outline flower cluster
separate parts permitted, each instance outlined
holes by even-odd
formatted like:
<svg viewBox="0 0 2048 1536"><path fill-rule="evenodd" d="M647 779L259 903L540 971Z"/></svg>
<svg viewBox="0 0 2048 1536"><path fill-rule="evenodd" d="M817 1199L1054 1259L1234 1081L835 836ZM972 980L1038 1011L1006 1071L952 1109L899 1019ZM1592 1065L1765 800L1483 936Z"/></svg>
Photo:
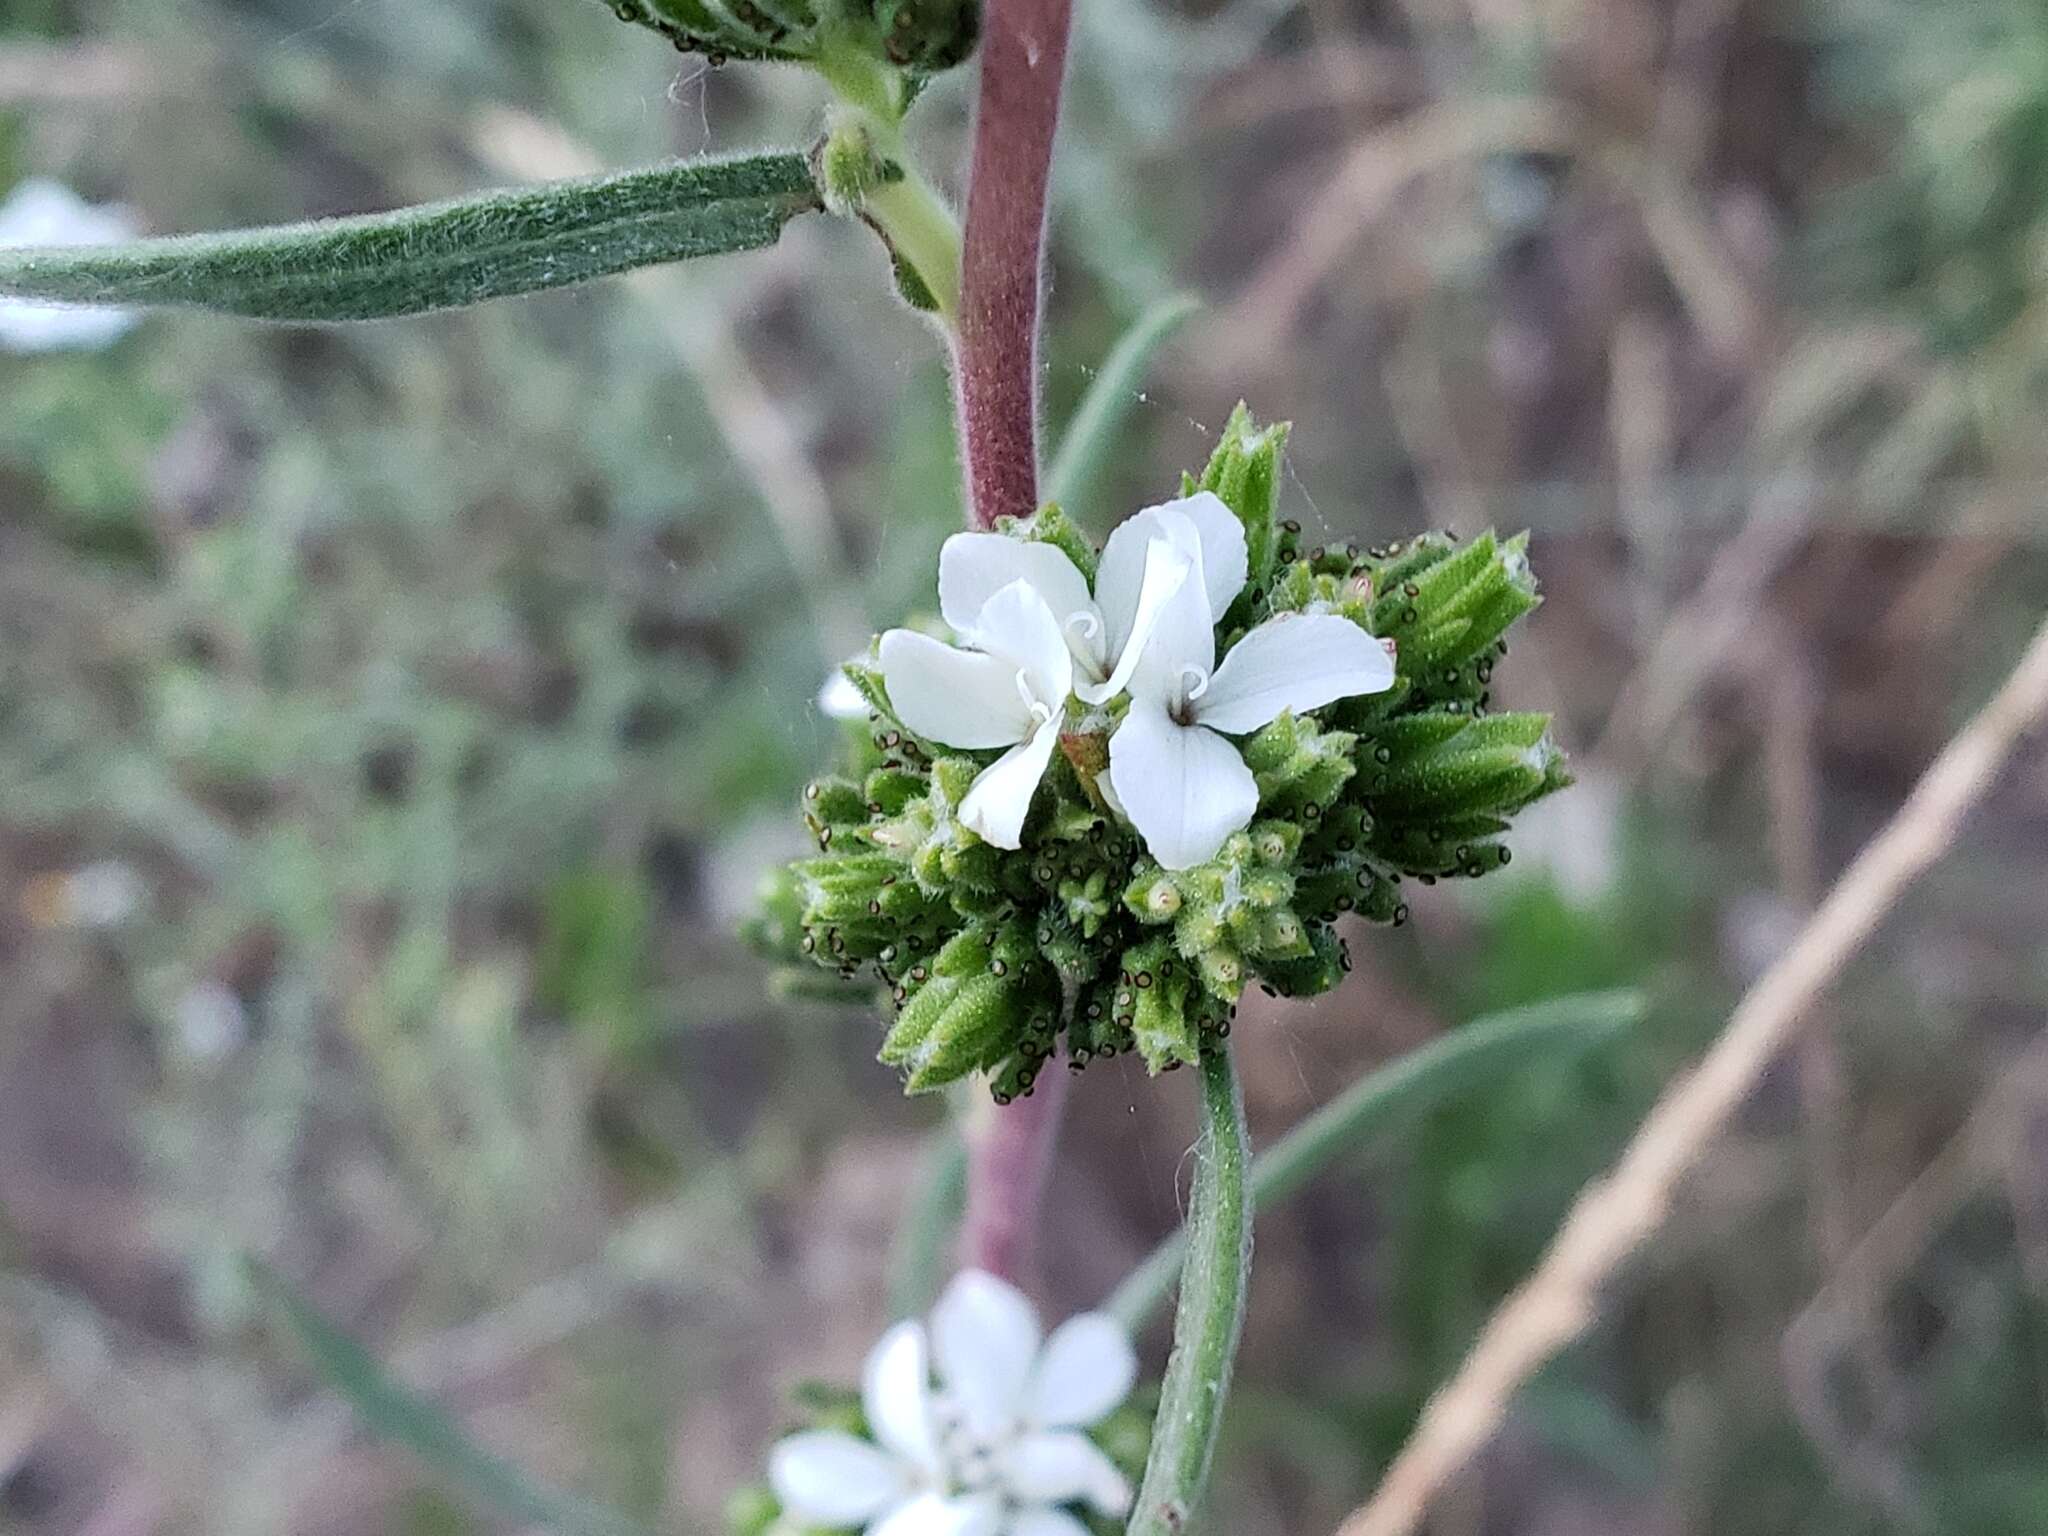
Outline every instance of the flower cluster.
<svg viewBox="0 0 2048 1536"><path fill-rule="evenodd" d="M980 34L980 0L609 0L620 19L654 29L670 39L678 49L699 53L716 63L730 59L818 62L830 52L873 58L920 77L950 69L970 58Z"/></svg>
<svg viewBox="0 0 2048 1536"><path fill-rule="evenodd" d="M1285 430L1256 428L1241 407L1202 478L1185 481L1180 499L1129 518L1098 553L1056 506L1019 525L947 541L939 581L942 614L958 645L899 629L845 670L869 721L850 771L810 785L804 814L820 850L774 882L752 935L766 949L853 980L869 972L887 988L896 1016L881 1053L918 1092L985 1071L999 1100L1027 1091L1061 1043L1071 1065L1136 1049L1155 1072L1198 1060L1206 1042L1224 1033L1245 984L1306 996L1334 987L1349 959L1334 924L1347 913L1399 923L1403 880L1482 875L1506 862L1508 817L1567 781L1544 716L1493 712L1491 683L1510 626L1538 602L1521 541L1427 535L1382 549L1313 545L1274 511Z"/></svg>
<svg viewBox="0 0 2048 1536"><path fill-rule="evenodd" d="M1086 1431L1109 1420L1137 1381L1137 1361L1128 1337L1112 1319L1098 1313L1076 1316L1044 1338L1029 1299L998 1277L971 1270L955 1279L937 1304L929 1327L912 1320L892 1327L867 1356L858 1405L820 1404L826 1424L791 1435L776 1445L769 1460L770 1490L752 1490L736 1502L732 1524L744 1536L815 1530L863 1530L867 1536L1091 1536L1085 1514L1117 1519L1128 1511L1133 1491L1125 1472Z"/></svg>

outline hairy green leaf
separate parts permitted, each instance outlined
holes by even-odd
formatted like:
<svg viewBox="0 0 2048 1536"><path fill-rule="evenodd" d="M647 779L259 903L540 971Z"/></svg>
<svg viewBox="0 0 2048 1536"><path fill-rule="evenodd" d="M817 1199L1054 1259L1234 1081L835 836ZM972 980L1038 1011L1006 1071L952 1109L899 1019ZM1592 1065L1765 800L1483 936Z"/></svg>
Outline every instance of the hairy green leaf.
<svg viewBox="0 0 2048 1536"><path fill-rule="evenodd" d="M1251 1181L1252 1199L1261 1209L1290 1197L1330 1164L1401 1115L1424 1112L1473 1087L1498 1078L1536 1057L1555 1058L1584 1050L1639 1022L1647 1008L1643 995L1630 989L1568 996L1487 1016L1457 1029L1359 1081L1309 1117L1256 1161ZM1134 1332L1142 1329L1173 1289L1188 1239L1178 1233L1161 1245L1120 1286L1104 1307Z"/></svg>
<svg viewBox="0 0 2048 1536"><path fill-rule="evenodd" d="M342 322L417 314L586 282L645 266L770 246L791 217L822 206L801 153L781 152L741 158L700 160L494 192L387 213L252 230L154 239L117 246L0 250L0 295L97 305L200 308L274 321Z"/></svg>
<svg viewBox="0 0 2048 1536"><path fill-rule="evenodd" d="M477 1445L447 1413L394 1381L367 1351L341 1331L279 1274L253 1259L248 1265L255 1285L331 1387L347 1399L370 1431L411 1451L427 1465L481 1501L521 1521L571 1536L650 1536L645 1527L612 1510L537 1484L511 1463Z"/></svg>
<svg viewBox="0 0 2048 1536"><path fill-rule="evenodd" d="M1184 1243L1174 1341L1163 1382L1148 1461L1126 1536L1182 1536L1197 1507L1208 1478L1242 1329L1251 1258L1252 1210L1247 1177L1250 1157L1241 1092L1227 1049L1217 1048L1204 1057L1201 1069L1204 1111Z"/></svg>

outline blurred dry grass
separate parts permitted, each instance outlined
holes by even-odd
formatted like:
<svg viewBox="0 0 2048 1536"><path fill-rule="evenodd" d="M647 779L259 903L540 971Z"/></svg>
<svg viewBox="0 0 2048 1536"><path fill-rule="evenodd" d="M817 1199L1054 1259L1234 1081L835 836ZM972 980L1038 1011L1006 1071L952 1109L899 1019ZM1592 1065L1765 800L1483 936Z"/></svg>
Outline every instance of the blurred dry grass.
<svg viewBox="0 0 2048 1536"><path fill-rule="evenodd" d="M261 1320L234 1260L260 1250L497 1446L680 1530L708 1529L724 1491L753 1472L793 1380L848 1375L882 1317L891 1233L936 1120L871 1065L872 1021L777 1003L727 932L827 734L808 700L849 634L929 601L929 553L957 520L942 379L860 233L813 222L764 259L410 326L318 335L159 319L113 354L0 369L0 1533L487 1530L353 1430ZM1584 771L1501 891L1429 892L1411 929L1370 937L1346 991L1240 1029L1255 1130L1268 1138L1360 1070L1481 1009L1577 986L1644 981L1661 1001L1643 1038L1416 1124L1267 1223L1216 1529L1319 1532L1359 1498L1568 1205L2015 656L2048 599L2040 508L2040 243L2048 26L2024 0L1239 2L1199 17L1107 0L1087 7L1062 173L1051 394L1062 409L1144 299L1186 283L1213 301L1169 356L1096 526L1168 484L1238 397L1296 424L1295 511L1343 534L1530 525L1550 598L1506 674L1520 704L1553 709ZM2038 1532L2048 1517L2038 1038L2048 998L2048 764L2026 757L1716 1146L1590 1336L1535 1383L1431 1528L1464 1532ZM0 176L51 170L175 229L383 205L560 165L801 138L819 107L802 77L679 64L583 4L28 0L0 31ZM1182 1085L1098 1070L1084 1079L1061 1174L1055 1300L1092 1303L1173 1219L1190 1121ZM134 914L100 927L76 873L113 860L141 882ZM924 110L935 159L951 163L964 97L949 83Z"/></svg>

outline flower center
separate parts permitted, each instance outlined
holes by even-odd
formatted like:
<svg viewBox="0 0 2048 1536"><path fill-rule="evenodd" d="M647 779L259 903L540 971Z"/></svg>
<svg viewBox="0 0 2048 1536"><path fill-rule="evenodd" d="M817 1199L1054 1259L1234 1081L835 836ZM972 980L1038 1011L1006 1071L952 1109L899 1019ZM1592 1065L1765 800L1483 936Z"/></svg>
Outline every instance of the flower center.
<svg viewBox="0 0 2048 1536"><path fill-rule="evenodd" d="M1192 664L1181 666L1179 672L1180 686L1177 698L1168 713L1179 725L1190 726L1196 723L1194 705L1207 690L1212 679L1208 670Z"/></svg>
<svg viewBox="0 0 2048 1536"><path fill-rule="evenodd" d="M934 1394L933 1413L941 1462L940 1491L947 1494L972 1496L1006 1492L998 1470L997 1456L1003 1437L984 1437L971 1427L962 1408L947 1393Z"/></svg>

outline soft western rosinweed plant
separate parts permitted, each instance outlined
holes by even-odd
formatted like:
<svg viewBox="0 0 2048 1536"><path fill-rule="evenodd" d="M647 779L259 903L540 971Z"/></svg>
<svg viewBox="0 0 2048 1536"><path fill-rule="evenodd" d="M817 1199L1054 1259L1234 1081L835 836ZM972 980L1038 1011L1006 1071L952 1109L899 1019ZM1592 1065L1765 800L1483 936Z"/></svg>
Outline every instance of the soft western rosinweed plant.
<svg viewBox="0 0 2048 1536"><path fill-rule="evenodd" d="M1253 1178L1227 1038L1244 988L1311 997L1338 984L1356 924L1400 925L1409 884L1482 876L1506 863L1512 815L1567 781L1544 717L1495 710L1493 684L1512 626L1539 601L1522 539L1428 533L1373 549L1315 537L1277 510L1286 432L1239 407L1206 465L1096 543L1040 491L1037 383L1045 203L1071 23L1065 0L618 0L616 14L712 58L811 68L831 105L816 143L778 152L664 165L323 224L95 246L96 225L61 243L0 252L0 301L82 305L77 336L110 337L130 306L185 305L275 320L333 322L422 313L770 243L793 217L819 210L862 221L882 238L901 297L929 317L953 363L971 526L945 545L932 585L944 630L890 629L825 685L820 707L850 721L846 762L808 787L801 810L816 850L772 880L751 936L793 975L890 1014L879 1055L915 1094L970 1080L961 1272L924 1325L898 1324L872 1352L859 1391L814 1391L733 1513L744 1533L864 1530L871 1536L1044 1536L1184 1530L1204 1486L1241 1328L1254 1194L1279 1198L1387 1106L1551 1025L1537 1017L1346 1092ZM1112 1309L1042 1334L1024 1294L1063 1088L1088 1063L1131 1052L1155 1073L1195 1068L1204 1112L1185 1232L1119 1290ZM380 1425L524 1512L573 1508L576 1528L623 1528L531 1486L376 1375L370 1362L269 1277L287 1321ZM933 75L978 57L979 91L964 222L911 155L901 124ZM1178 1317L1150 1433L1120 1408L1139 1375L1131 1338L1178 1256ZM1061 457L1061 483L1084 485L1118 401L1088 402ZM1140 324L1104 375L1114 392L1186 306L1172 301Z"/></svg>

